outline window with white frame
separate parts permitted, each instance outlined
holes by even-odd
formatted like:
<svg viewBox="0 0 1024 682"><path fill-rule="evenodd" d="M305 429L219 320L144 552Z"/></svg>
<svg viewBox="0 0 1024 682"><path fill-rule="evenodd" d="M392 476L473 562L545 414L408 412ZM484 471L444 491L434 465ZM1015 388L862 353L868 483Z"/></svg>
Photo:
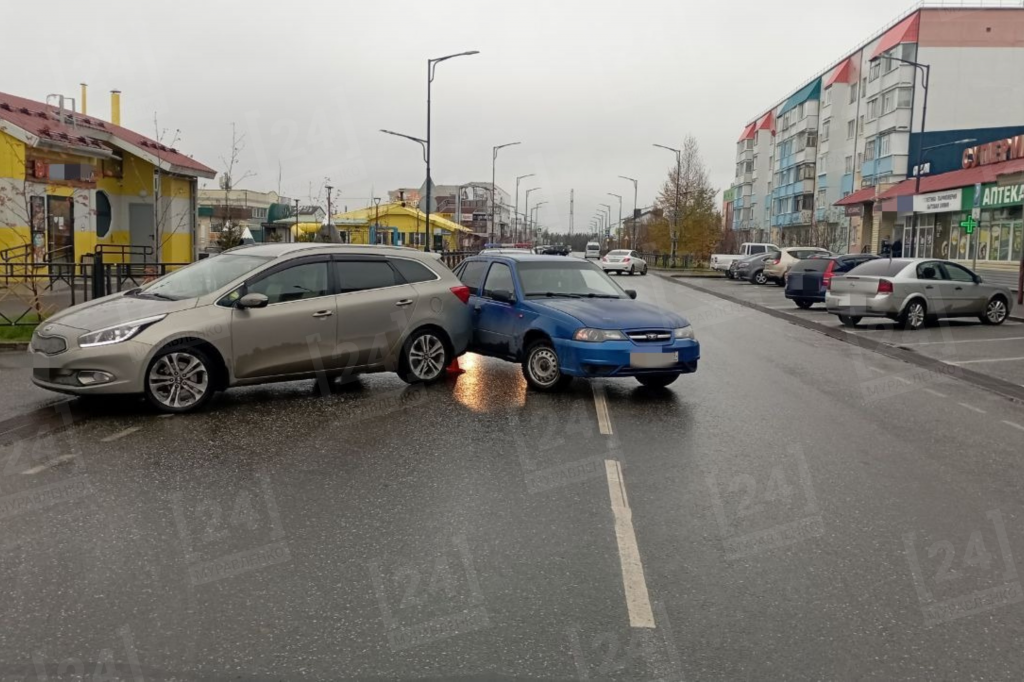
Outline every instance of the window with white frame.
<svg viewBox="0 0 1024 682"><path fill-rule="evenodd" d="M873 81L879 78L881 67L881 61L875 61L870 64L869 70L869 81Z"/></svg>
<svg viewBox="0 0 1024 682"><path fill-rule="evenodd" d="M817 206L825 206L826 202L826 193L828 192L823 188L818 190L817 195Z"/></svg>
<svg viewBox="0 0 1024 682"><path fill-rule="evenodd" d="M832 100L832 85L825 88L823 95L823 106L827 106L831 104Z"/></svg>
<svg viewBox="0 0 1024 682"><path fill-rule="evenodd" d="M855 134L856 123L854 119L848 120L847 131L847 139L851 139L854 138Z"/></svg>
<svg viewBox="0 0 1024 682"><path fill-rule="evenodd" d="M818 136L816 131L807 131L806 136L806 146L813 148L817 147Z"/></svg>
<svg viewBox="0 0 1024 682"><path fill-rule="evenodd" d="M830 127L830 120L826 120L822 123L821 132L821 139L824 143L824 141L828 141L829 137Z"/></svg>
<svg viewBox="0 0 1024 682"><path fill-rule="evenodd" d="M865 119L864 115L859 116L858 129L858 135L860 135L864 133L864 123Z"/></svg>
<svg viewBox="0 0 1024 682"><path fill-rule="evenodd" d="M891 155L891 134L883 134L878 137L877 154L878 158L882 158Z"/></svg>
<svg viewBox="0 0 1024 682"><path fill-rule="evenodd" d="M799 103L798 109L797 120L802 120L805 116L805 103Z"/></svg>
<svg viewBox="0 0 1024 682"><path fill-rule="evenodd" d="M844 172L848 174L853 172L853 165L854 157L851 155L845 157L845 161Z"/></svg>
<svg viewBox="0 0 1024 682"><path fill-rule="evenodd" d="M869 161L874 159L875 149L876 143L875 138L867 141L865 145L864 156L864 160Z"/></svg>
<svg viewBox="0 0 1024 682"><path fill-rule="evenodd" d="M849 103L852 104L856 102L858 95L858 84L859 83L855 82L850 85L849 92Z"/></svg>
<svg viewBox="0 0 1024 682"><path fill-rule="evenodd" d="M903 108L912 106L913 98L913 89L908 87L902 87L897 90L897 107Z"/></svg>
<svg viewBox="0 0 1024 682"><path fill-rule="evenodd" d="M877 97L870 99L867 103L867 118L869 121L877 118L879 114L879 102Z"/></svg>
<svg viewBox="0 0 1024 682"><path fill-rule="evenodd" d="M882 103L881 114L887 114L895 110L896 104L896 90L890 90L882 94Z"/></svg>

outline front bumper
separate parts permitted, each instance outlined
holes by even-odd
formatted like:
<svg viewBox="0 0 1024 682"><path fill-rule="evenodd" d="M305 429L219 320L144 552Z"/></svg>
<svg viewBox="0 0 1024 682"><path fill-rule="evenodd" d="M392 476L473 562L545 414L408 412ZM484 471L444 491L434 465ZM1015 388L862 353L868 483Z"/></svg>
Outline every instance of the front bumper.
<svg viewBox="0 0 1024 682"><path fill-rule="evenodd" d="M892 295L860 296L852 294L839 294L827 293L825 297L826 308L829 313L854 317L894 317L898 315L901 309L900 304Z"/></svg>
<svg viewBox="0 0 1024 682"><path fill-rule="evenodd" d="M627 377L649 374L682 374L695 372L700 358L700 343L693 339L674 339L668 344L640 344L629 341L609 341L598 343L580 342L568 340L556 340L555 345L563 373L570 376L583 377ZM676 354L676 359L671 365L653 368L631 366L631 353L668 354Z"/></svg>
<svg viewBox="0 0 1024 682"><path fill-rule="evenodd" d="M103 346L80 348L77 344L77 337L85 332L79 329L54 324L47 335L64 337L68 349L52 356L29 348L29 352L32 359L32 381L36 386L57 392L75 395L105 395L143 393L143 369L152 346L133 340ZM79 372L103 372L113 377L109 381L85 386L78 380Z"/></svg>

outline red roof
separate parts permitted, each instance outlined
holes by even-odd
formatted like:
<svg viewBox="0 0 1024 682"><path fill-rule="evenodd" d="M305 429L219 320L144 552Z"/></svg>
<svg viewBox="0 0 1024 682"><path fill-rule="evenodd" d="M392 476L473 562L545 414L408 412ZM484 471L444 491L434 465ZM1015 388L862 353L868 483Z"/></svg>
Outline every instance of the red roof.
<svg viewBox="0 0 1024 682"><path fill-rule="evenodd" d="M920 12L916 12L905 19L883 35L870 58L872 59L888 51L897 45L904 43L914 43L918 42L919 34L920 16Z"/></svg>
<svg viewBox="0 0 1024 682"><path fill-rule="evenodd" d="M825 83L826 88L837 82L845 84L851 82L851 75L853 71L853 58L850 57L837 67Z"/></svg>
<svg viewBox="0 0 1024 682"><path fill-rule="evenodd" d="M769 130L774 135L776 131L775 128L775 119L773 111L768 111L757 124L756 130Z"/></svg>
<svg viewBox="0 0 1024 682"><path fill-rule="evenodd" d="M977 183L987 184L996 182L998 175L1020 172L1024 171L1024 158L1000 163L953 171L930 176L922 176L920 184L920 193L924 193L972 186ZM892 187L878 193L877 198L881 200L916 194L916 178L909 178ZM834 205L843 206L873 201L876 197L876 187L866 187L838 200Z"/></svg>
<svg viewBox="0 0 1024 682"><path fill-rule="evenodd" d="M861 189L837 201L834 205L839 206L843 206L869 202L874 200L876 195L876 188L872 186Z"/></svg>
<svg viewBox="0 0 1024 682"><path fill-rule="evenodd" d="M751 123L745 128L738 141L743 141L755 138L755 123Z"/></svg>
<svg viewBox="0 0 1024 682"><path fill-rule="evenodd" d="M171 165L212 177L216 171L178 151L128 129L81 114L74 114L77 128L58 120L58 110L46 104L0 92L0 120L5 121L33 135L62 145L95 151L109 150L104 141L117 147L117 141L131 145Z"/></svg>

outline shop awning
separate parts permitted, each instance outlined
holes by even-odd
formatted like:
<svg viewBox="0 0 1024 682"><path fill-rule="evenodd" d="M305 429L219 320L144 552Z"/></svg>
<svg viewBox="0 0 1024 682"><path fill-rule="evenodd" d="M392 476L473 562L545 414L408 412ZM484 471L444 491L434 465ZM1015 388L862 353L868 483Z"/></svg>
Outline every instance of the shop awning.
<svg viewBox="0 0 1024 682"><path fill-rule="evenodd" d="M873 59L902 43L917 43L919 36L920 13L915 11L912 15L906 18L883 35L870 58Z"/></svg>
<svg viewBox="0 0 1024 682"><path fill-rule="evenodd" d="M821 81L819 77L804 87L796 93L790 97L779 111L777 115L781 116L805 102L811 100L816 100L820 99Z"/></svg>
<svg viewBox="0 0 1024 682"><path fill-rule="evenodd" d="M979 183L985 184L996 182L999 175L1024 171L1024 158L1000 163L948 172L932 176L922 176L920 186L920 193L927 193L949 189L969 187ZM882 199L915 194L916 186L916 178L910 178L881 193L878 198Z"/></svg>
<svg viewBox="0 0 1024 682"><path fill-rule="evenodd" d="M866 187L854 192L834 203L835 206L846 206L872 202L876 197L876 187Z"/></svg>

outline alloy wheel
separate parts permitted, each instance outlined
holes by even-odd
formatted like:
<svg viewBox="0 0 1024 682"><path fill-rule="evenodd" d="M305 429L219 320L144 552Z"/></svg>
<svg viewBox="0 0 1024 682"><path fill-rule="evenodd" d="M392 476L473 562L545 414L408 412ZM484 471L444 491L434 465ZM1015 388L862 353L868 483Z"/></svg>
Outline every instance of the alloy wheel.
<svg viewBox="0 0 1024 682"><path fill-rule="evenodd" d="M1003 322L1007 315L1007 308L1005 302L1000 298L995 298L989 302L986 309L986 317L991 324L999 324Z"/></svg>
<svg viewBox="0 0 1024 682"><path fill-rule="evenodd" d="M917 329L924 325L925 317L925 310L921 303L913 302L908 306L907 315L907 325L912 329Z"/></svg>
<svg viewBox="0 0 1024 682"><path fill-rule="evenodd" d="M151 394L161 405L174 410L188 409L201 401L210 389L210 375L204 363L196 356L186 352L178 352L165 354L156 360L148 374L147 381Z"/></svg>
<svg viewBox="0 0 1024 682"><path fill-rule="evenodd" d="M763 271L758 271L755 275L753 279L756 284L761 285L766 284L768 280L766 276Z"/></svg>
<svg viewBox="0 0 1024 682"><path fill-rule="evenodd" d="M445 348L440 339L430 333L423 333L414 340L410 347L408 359L410 370L417 379L423 381L430 381L436 378L444 368Z"/></svg>

